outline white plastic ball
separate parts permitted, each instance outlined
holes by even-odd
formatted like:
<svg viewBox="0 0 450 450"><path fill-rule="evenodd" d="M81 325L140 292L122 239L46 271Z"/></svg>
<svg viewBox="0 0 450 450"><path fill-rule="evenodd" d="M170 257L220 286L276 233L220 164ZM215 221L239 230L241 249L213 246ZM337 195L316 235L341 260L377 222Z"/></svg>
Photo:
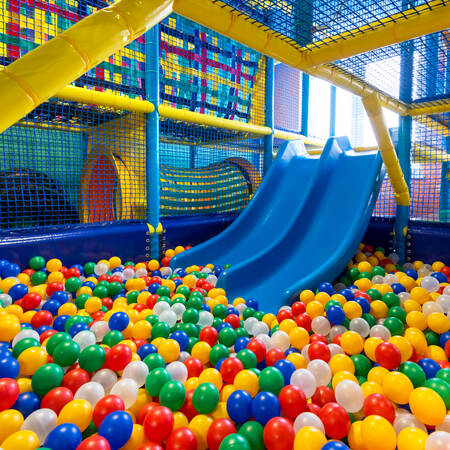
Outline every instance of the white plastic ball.
<svg viewBox="0 0 450 450"><path fill-rule="evenodd" d="M123 371L122 375L122 379L128 378L134 380L138 387L144 386L149 370L148 366L142 361L135 360L131 362L127 365Z"/></svg>
<svg viewBox="0 0 450 450"><path fill-rule="evenodd" d="M413 427L418 428L425 432L427 431L425 425L418 420L414 415L405 410L399 414L399 410L397 410L395 419L393 423L394 429L398 435L402 430L406 428Z"/></svg>
<svg viewBox="0 0 450 450"><path fill-rule="evenodd" d="M216 286L218 279L214 274L210 274L206 277L206 281L211 284L211 285Z"/></svg>
<svg viewBox="0 0 450 450"><path fill-rule="evenodd" d="M181 351L176 361L183 362L190 358L191 356L188 352L184 351Z"/></svg>
<svg viewBox="0 0 450 450"><path fill-rule="evenodd" d="M74 335L73 339L80 347L81 351L87 347L91 345L95 345L97 341L97 339L96 335L93 331L89 330L84 330Z"/></svg>
<svg viewBox="0 0 450 450"><path fill-rule="evenodd" d="M348 331L347 328L342 325L334 325L330 330L328 337L328 339L332 341L337 335L342 334L347 331Z"/></svg>
<svg viewBox="0 0 450 450"><path fill-rule="evenodd" d="M208 311L203 310L199 312L199 319L198 324L201 328L208 327L212 326L214 320L214 316Z"/></svg>
<svg viewBox="0 0 450 450"><path fill-rule="evenodd" d="M135 381L129 378L125 378L127 379L122 379L117 382L113 387L110 392L111 395L116 395L121 398L124 402L125 408L126 409L132 406L135 402L137 398L138 394L138 386Z"/></svg>
<svg viewBox="0 0 450 450"><path fill-rule="evenodd" d="M186 309L186 307L184 304L180 303L176 303L171 306L172 311L177 315L177 320L179 320L181 319L183 314Z"/></svg>
<svg viewBox="0 0 450 450"><path fill-rule="evenodd" d="M79 399L83 399L89 402L94 409L97 402L105 396L105 390L102 384L98 382L94 381L90 381L80 386L76 392L74 396L75 400Z"/></svg>
<svg viewBox="0 0 450 450"><path fill-rule="evenodd" d="M435 427L435 430L438 431L443 431L449 433L450 433L450 415L446 415L446 416L443 422Z"/></svg>
<svg viewBox="0 0 450 450"><path fill-rule="evenodd" d="M57 425L57 417L56 413L52 410L48 408L44 408L36 410L26 417L23 423L22 422L21 430L28 430L34 432L38 436L40 444L43 445L47 436Z"/></svg>
<svg viewBox="0 0 450 450"><path fill-rule="evenodd" d="M380 284L384 283L384 277L380 275L375 275L371 280L373 284Z"/></svg>
<svg viewBox="0 0 450 450"><path fill-rule="evenodd" d="M450 285L448 286L446 286L443 291L444 296L445 295L449 295L450 297Z"/></svg>
<svg viewBox="0 0 450 450"><path fill-rule="evenodd" d="M308 352L310 344L306 344L301 351L301 354L306 360L308 364L310 361L309 355Z"/></svg>
<svg viewBox="0 0 450 450"><path fill-rule="evenodd" d="M328 336L329 333L331 329L331 327L330 323L326 317L322 316L317 316L312 320L311 324L311 328L314 333L319 334L323 336Z"/></svg>
<svg viewBox="0 0 450 450"><path fill-rule="evenodd" d="M35 339L39 342L40 341L40 337L38 333L35 330L26 328L27 329L22 329L14 338L12 342L12 346L14 347L17 343L24 339L29 338Z"/></svg>
<svg viewBox="0 0 450 450"><path fill-rule="evenodd" d="M253 328L258 322L258 320L254 317L250 317L244 320L244 328L249 334L253 335Z"/></svg>
<svg viewBox="0 0 450 450"><path fill-rule="evenodd" d="M329 345L328 343L329 350L330 348L331 357L337 354L345 354L345 353L341 346L337 344L331 343Z"/></svg>
<svg viewBox="0 0 450 450"><path fill-rule="evenodd" d="M0 301L2 302L4 307L10 306L12 303L12 297L8 294L4 293L0 293Z"/></svg>
<svg viewBox="0 0 450 450"><path fill-rule="evenodd" d="M421 286L429 292L436 292L439 290L440 286L439 281L435 278L430 276L426 276L420 281Z"/></svg>
<svg viewBox="0 0 450 450"><path fill-rule="evenodd" d="M166 366L166 369L169 373L171 375L171 379L174 380L179 381L184 384L187 379L188 375L188 371L186 365L179 361L175 361L170 363Z"/></svg>
<svg viewBox="0 0 450 450"><path fill-rule="evenodd" d="M168 276L166 275L170 276L172 273L172 269L169 267L162 267L160 270L162 276Z"/></svg>
<svg viewBox="0 0 450 450"><path fill-rule="evenodd" d="M109 269L107 264L105 263L100 263L95 265L94 270L95 275L99 276L107 273Z"/></svg>
<svg viewBox="0 0 450 450"><path fill-rule="evenodd" d="M310 412L303 412L297 416L294 422L294 432L296 433L304 427L309 426L315 427L323 433L325 433L323 422L321 420L317 415Z"/></svg>
<svg viewBox="0 0 450 450"><path fill-rule="evenodd" d="M123 270L122 275L123 279L126 280L133 278L135 276L135 272L134 269L130 268L127 268Z"/></svg>
<svg viewBox="0 0 450 450"><path fill-rule="evenodd" d="M431 433L428 438L425 444L425 450L450 450L450 433L442 431L436 431Z"/></svg>
<svg viewBox="0 0 450 450"><path fill-rule="evenodd" d="M147 269L143 268L140 268L136 270L135 275L137 277L143 277L148 275L148 273Z"/></svg>
<svg viewBox="0 0 450 450"><path fill-rule="evenodd" d="M254 336L256 336L262 334L268 335L270 330L267 324L261 321L258 321L253 327L252 332Z"/></svg>
<svg viewBox="0 0 450 450"><path fill-rule="evenodd" d="M432 301L428 301L422 305L422 311L426 318L427 317L434 312L443 313L444 313L444 311L442 307L441 307L439 303Z"/></svg>
<svg viewBox="0 0 450 450"><path fill-rule="evenodd" d="M159 316L165 311L167 311L171 309L171 305L165 301L160 301L156 303L153 308L153 313Z"/></svg>
<svg viewBox="0 0 450 450"><path fill-rule="evenodd" d="M394 284L399 282L398 278L393 274L389 274L384 277L384 283L390 285Z"/></svg>
<svg viewBox="0 0 450 450"><path fill-rule="evenodd" d="M266 348L266 351L271 349L272 348L271 344L271 340L269 336L266 334L259 334L255 336L259 341L263 342Z"/></svg>
<svg viewBox="0 0 450 450"><path fill-rule="evenodd" d="M398 263L400 259L399 255L396 253L393 252L389 254L388 257L393 263L394 264L398 264Z"/></svg>
<svg viewBox="0 0 450 450"><path fill-rule="evenodd" d="M284 352L290 347L290 342L288 334L286 332L279 330L272 334L270 338L271 342L271 347L273 348L277 348Z"/></svg>
<svg viewBox="0 0 450 450"><path fill-rule="evenodd" d="M370 331L370 327L368 323L364 319L360 318L355 318L350 321L349 325L349 329L359 334L362 338L366 338L369 335Z"/></svg>
<svg viewBox="0 0 450 450"><path fill-rule="evenodd" d="M375 325L371 328L370 333L370 337L379 337L385 340L386 341L390 339L391 338L391 334L388 328L387 328L383 325Z"/></svg>
<svg viewBox="0 0 450 450"><path fill-rule="evenodd" d="M101 384L103 386L106 395L109 394L112 388L117 382L117 376L115 372L109 369L102 369L100 370L94 374L91 380Z"/></svg>
<svg viewBox="0 0 450 450"><path fill-rule="evenodd" d="M450 295L446 295L441 295L436 299L436 303L440 305L444 312L447 313L450 311Z"/></svg>
<svg viewBox="0 0 450 450"><path fill-rule="evenodd" d="M101 342L106 334L110 331L109 324L105 321L95 321L92 325L90 329L95 334L96 340L97 342Z"/></svg>
<svg viewBox="0 0 450 450"><path fill-rule="evenodd" d="M292 374L290 379L290 383L297 386L302 389L308 399L312 397L312 396L316 390L317 385L316 380L313 374L309 371L305 369L296 369Z"/></svg>
<svg viewBox="0 0 450 450"><path fill-rule="evenodd" d="M159 316L159 320L168 324L171 329L177 322L177 314L173 311L171 310L169 305L169 309L162 312ZM159 302L162 303L164 302Z"/></svg>
<svg viewBox="0 0 450 450"><path fill-rule="evenodd" d="M336 402L340 404L347 412L354 413L359 411L363 408L364 400L364 393L360 386L355 382L351 380L343 380L337 384L335 391Z"/></svg>
<svg viewBox="0 0 450 450"><path fill-rule="evenodd" d="M317 386L326 386L331 380L332 376L332 372L328 364L324 360L316 359L312 361L307 365L307 370L312 373L315 378Z"/></svg>

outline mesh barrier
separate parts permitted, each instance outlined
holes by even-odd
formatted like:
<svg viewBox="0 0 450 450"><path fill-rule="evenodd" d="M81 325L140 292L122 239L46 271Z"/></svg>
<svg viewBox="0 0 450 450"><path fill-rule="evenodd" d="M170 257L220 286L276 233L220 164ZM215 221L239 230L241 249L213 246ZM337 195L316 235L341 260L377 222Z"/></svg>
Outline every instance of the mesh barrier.
<svg viewBox="0 0 450 450"><path fill-rule="evenodd" d="M116 220L143 219L146 213L145 200L144 117L115 110L53 100L39 106L17 124L0 135L0 221L2 229L14 229L75 223L92 223Z"/></svg>
<svg viewBox="0 0 450 450"><path fill-rule="evenodd" d="M265 58L257 52L180 16L173 14L160 24L161 102L170 106L227 119L264 125L264 104Z"/></svg>
<svg viewBox="0 0 450 450"><path fill-rule="evenodd" d="M431 222L450 222L450 133L449 129L450 113L416 117L414 121L413 141L414 141L412 152L411 195L412 199L411 218Z"/></svg>
<svg viewBox="0 0 450 450"><path fill-rule="evenodd" d="M179 215L209 214L238 211L245 207L261 181L263 158L263 141L260 137L250 134L185 123L167 119L160 122L161 141L160 150L161 207L159 212L162 216Z"/></svg>

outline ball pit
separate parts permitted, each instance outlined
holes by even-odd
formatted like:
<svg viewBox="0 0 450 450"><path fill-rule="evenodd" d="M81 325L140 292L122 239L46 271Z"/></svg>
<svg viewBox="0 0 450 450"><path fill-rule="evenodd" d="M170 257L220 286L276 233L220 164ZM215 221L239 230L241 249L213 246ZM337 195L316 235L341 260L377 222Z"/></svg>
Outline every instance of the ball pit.
<svg viewBox="0 0 450 450"><path fill-rule="evenodd" d="M163 260L133 263L116 257L66 268L58 258L48 260L36 255L22 271L15 263L0 259L0 447L5 450L42 448L56 450L148 450L152 449L187 450L291 450L448 450L450 446L450 267L439 261L430 265L417 261L400 266L394 255L385 255L384 249L361 245L343 275L333 284L324 281L316 291L304 290L293 304L272 312L259 310L257 299L227 299L225 290L215 287L219 273L226 267L194 266L172 270L167 266L172 257L185 249L168 250Z"/></svg>

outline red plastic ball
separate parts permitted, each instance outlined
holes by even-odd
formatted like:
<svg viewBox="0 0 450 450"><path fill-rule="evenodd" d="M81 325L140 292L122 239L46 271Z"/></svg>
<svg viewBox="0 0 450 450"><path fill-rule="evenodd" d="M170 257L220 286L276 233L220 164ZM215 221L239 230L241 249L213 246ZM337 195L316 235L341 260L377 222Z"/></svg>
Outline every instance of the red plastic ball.
<svg viewBox="0 0 450 450"><path fill-rule="evenodd" d="M99 435L92 435L86 439L81 442L76 449L77 450L110 450L111 448L108 441L103 437Z"/></svg>
<svg viewBox="0 0 450 450"><path fill-rule="evenodd" d="M64 277L67 279L73 277L80 277L81 274L79 269L73 267L66 270L65 274L64 272ZM98 281L100 281L104 280L109 281L109 276L106 274L103 275L101 275L98 279ZM105 275L106 275L107 278L105 278Z"/></svg>
<svg viewBox="0 0 450 450"><path fill-rule="evenodd" d="M258 363L264 360L264 359L266 355L266 349L265 345L262 341L255 338L252 338L248 344L247 344L246 348L252 351L255 355Z"/></svg>
<svg viewBox="0 0 450 450"><path fill-rule="evenodd" d="M190 429L186 427L180 427L173 431L170 435L167 441L165 446L166 450L197 450L197 440L194 433Z"/></svg>
<svg viewBox="0 0 450 450"><path fill-rule="evenodd" d="M44 332L40 335L40 343L42 344L43 342L54 334L58 333L57 332L57 331L52 329Z"/></svg>
<svg viewBox="0 0 450 450"><path fill-rule="evenodd" d="M333 439L341 439L348 435L351 425L350 419L348 414L342 406L333 402L331 402L324 405L321 409L319 413L319 417L322 421L324 425L326 435Z"/></svg>
<svg viewBox="0 0 450 450"><path fill-rule="evenodd" d="M241 324L239 316L235 314L230 314L225 317L224 322L225 322L229 324L235 329L239 328Z"/></svg>
<svg viewBox="0 0 450 450"><path fill-rule="evenodd" d="M58 282L51 282L47 284L46 291L47 295L51 296L54 293L58 291L62 291L64 290L64 286L62 283Z"/></svg>
<svg viewBox="0 0 450 450"><path fill-rule="evenodd" d="M224 381L229 384L233 383L236 376L240 371L244 370L244 365L239 359L234 357L231 357L226 359L221 363L220 372Z"/></svg>
<svg viewBox="0 0 450 450"><path fill-rule="evenodd" d="M274 417L265 424L263 435L264 443L268 450L292 450L295 436L293 427L290 421L282 417Z"/></svg>
<svg viewBox="0 0 450 450"><path fill-rule="evenodd" d="M96 312L91 314L91 316L93 320L94 321L89 324L90 328L94 322L97 321L102 321L105 315L106 314L102 311L98 311Z"/></svg>
<svg viewBox="0 0 450 450"><path fill-rule="evenodd" d="M122 284L122 280L123 281L121 277L117 275L113 275L110 280L110 282L120 282L118 283Z"/></svg>
<svg viewBox="0 0 450 450"><path fill-rule="evenodd" d="M110 277L111 279L110 275L109 275L105 273L105 274L100 275L97 280L100 281L106 281L110 282Z"/></svg>
<svg viewBox="0 0 450 450"><path fill-rule="evenodd" d="M211 425L208 431L207 436L207 442L209 450L218 450L221 443L224 438L230 434L236 433L236 428L232 421L226 418L219 418L214 421Z"/></svg>
<svg viewBox="0 0 450 450"><path fill-rule="evenodd" d="M324 336L320 334L315 333L310 336L310 343L321 342L328 345L328 341L327 340Z"/></svg>
<svg viewBox="0 0 450 450"><path fill-rule="evenodd" d="M188 390L186 393L186 398L184 403L180 410L183 414L185 414L189 421L199 413L196 410L193 405L193 399L192 401L194 390Z"/></svg>
<svg viewBox="0 0 450 450"><path fill-rule="evenodd" d="M339 335L336 335L333 339L332 343L339 345L340 345L341 341L342 334L337 334Z"/></svg>
<svg viewBox="0 0 450 450"><path fill-rule="evenodd" d="M450 340L448 340L445 344L445 352L448 357L450 357Z"/></svg>
<svg viewBox="0 0 450 450"><path fill-rule="evenodd" d="M266 359L266 365L268 366L272 366L278 361L285 358L286 357L285 353L281 350L277 348L272 348L267 352Z"/></svg>
<svg viewBox="0 0 450 450"><path fill-rule="evenodd" d="M113 304L113 300L111 298L107 297L106 297L102 299L102 305L106 307L109 311L112 308Z"/></svg>
<svg viewBox="0 0 450 450"><path fill-rule="evenodd" d="M78 368L74 369L68 371L63 377L62 386L68 388L75 394L79 387L88 382L89 382L90 378L88 372L82 369Z"/></svg>
<svg viewBox="0 0 450 450"><path fill-rule="evenodd" d="M100 425L105 417L112 412L120 410L125 410L125 406L123 400L119 397L115 395L107 395L98 401L95 406L93 412L92 418L95 425L99 429Z"/></svg>
<svg viewBox="0 0 450 450"><path fill-rule="evenodd" d="M34 292L28 292L22 299L21 305L25 312L26 311L36 309L40 304L42 300L42 298L38 293Z"/></svg>
<svg viewBox="0 0 450 450"><path fill-rule="evenodd" d="M281 410L285 416L294 420L300 413L308 411L306 395L304 393L302 389L297 386L293 385L287 385L281 389L278 399L279 399Z"/></svg>
<svg viewBox="0 0 450 450"><path fill-rule="evenodd" d="M41 310L41 311L36 312L31 319L30 323L34 329L36 329L44 325L49 325L51 324L53 320L53 316L50 312L45 310Z"/></svg>
<svg viewBox="0 0 450 450"><path fill-rule="evenodd" d="M145 309L146 309L146 305L140 303L136 303L135 305L134 303L133 309L139 312L140 312Z"/></svg>
<svg viewBox="0 0 450 450"><path fill-rule="evenodd" d="M144 421L146 416L151 410L157 406L159 406L159 404L154 402L151 402L147 403L140 408L137 419L138 424L140 424L142 425Z"/></svg>
<svg viewBox="0 0 450 450"><path fill-rule="evenodd" d="M306 329L309 333L311 330L311 326L312 320L308 314L304 313L303 313L299 315L295 318L295 320L296 324L300 327L302 327Z"/></svg>
<svg viewBox="0 0 450 450"><path fill-rule="evenodd" d="M306 412L310 412L318 416L320 412L321 408L320 406L314 403L308 403L307 408L308 406L308 411Z"/></svg>
<svg viewBox="0 0 450 450"><path fill-rule="evenodd" d="M193 377L199 377L203 370L203 365L199 359L197 358L191 357L184 361L184 363L188 371L188 378Z"/></svg>
<svg viewBox="0 0 450 450"><path fill-rule="evenodd" d="M401 355L400 351L397 347L392 344L388 342L382 342L376 347L375 352L375 356L377 363L389 370L393 370L397 368L401 363Z"/></svg>
<svg viewBox="0 0 450 450"><path fill-rule="evenodd" d="M286 309L283 309L279 311L276 317L277 317L278 324L279 323L286 319L291 319L293 318L293 314L290 310Z"/></svg>
<svg viewBox="0 0 450 450"><path fill-rule="evenodd" d="M169 408L162 406L157 406L150 411L146 416L143 425L145 436L150 440L157 442L162 442L166 440L169 436L172 431L174 423L174 417L172 412Z"/></svg>
<svg viewBox="0 0 450 450"><path fill-rule="evenodd" d="M299 301L292 303L291 309L293 316L296 317L301 314L305 313L306 309L306 307L304 303Z"/></svg>
<svg viewBox="0 0 450 450"><path fill-rule="evenodd" d="M161 266L166 267L168 267L170 262L170 258L166 257L163 257L161 261Z"/></svg>
<svg viewBox="0 0 450 450"><path fill-rule="evenodd" d="M199 336L199 340L207 342L211 347L215 345L218 339L218 333L216 329L216 328L209 326L210 327L205 327L200 331Z"/></svg>
<svg viewBox="0 0 450 450"><path fill-rule="evenodd" d="M0 378L0 411L8 409L15 403L19 395L20 391L18 383L14 379L8 378Z"/></svg>
<svg viewBox="0 0 450 450"><path fill-rule="evenodd" d="M68 403L73 400L74 394L70 389L66 387L61 386L53 389L48 392L42 399L40 407L43 408L47 408L52 410L58 415L63 407Z"/></svg>
<svg viewBox="0 0 450 450"><path fill-rule="evenodd" d="M327 386L318 386L316 390L311 399L313 403L314 403L321 407L330 402L336 402L334 393L333 389L332 389Z"/></svg>
<svg viewBox="0 0 450 450"><path fill-rule="evenodd" d="M390 422L393 423L395 419L395 409L393 405L389 399L381 394L375 393L371 394L365 398L363 406L365 416L374 415L378 415L383 417Z"/></svg>
<svg viewBox="0 0 450 450"><path fill-rule="evenodd" d="M117 344L112 347L106 355L105 366L110 369L114 371L121 371L131 362L132 358L132 351L127 345L123 344Z"/></svg>
<svg viewBox="0 0 450 450"><path fill-rule="evenodd" d="M308 348L308 355L310 360L312 360L319 359L324 361L327 362L329 361L331 357L331 353L329 348L327 344L326 344L321 341L317 341L311 343Z"/></svg>
<svg viewBox="0 0 450 450"><path fill-rule="evenodd" d="M148 308L152 309L155 305L158 299L159 299L159 295L155 294L152 294L147 298L146 305Z"/></svg>

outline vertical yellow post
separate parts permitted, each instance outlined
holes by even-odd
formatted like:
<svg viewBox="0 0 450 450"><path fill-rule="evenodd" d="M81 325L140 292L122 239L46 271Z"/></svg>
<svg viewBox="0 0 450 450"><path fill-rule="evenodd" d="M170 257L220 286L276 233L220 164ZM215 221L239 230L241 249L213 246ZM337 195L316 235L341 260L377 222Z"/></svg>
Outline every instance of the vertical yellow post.
<svg viewBox="0 0 450 450"><path fill-rule="evenodd" d="M398 205L405 206L410 205L410 195L395 149L384 120L382 108L377 94L373 93L361 98L369 119L378 144L379 149L385 165L394 193L395 198Z"/></svg>

